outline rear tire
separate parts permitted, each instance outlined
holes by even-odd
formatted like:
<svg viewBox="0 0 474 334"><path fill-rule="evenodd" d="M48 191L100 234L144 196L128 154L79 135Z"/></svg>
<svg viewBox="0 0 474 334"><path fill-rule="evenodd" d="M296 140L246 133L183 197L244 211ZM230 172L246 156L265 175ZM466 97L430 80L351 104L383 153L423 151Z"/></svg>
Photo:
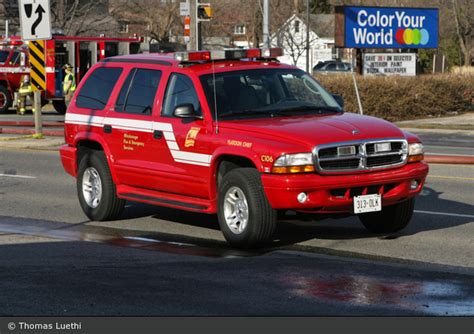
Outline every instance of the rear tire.
<svg viewBox="0 0 474 334"><path fill-rule="evenodd" d="M13 103L12 96L6 86L0 85L0 113L6 113L11 106L12 106L12 101Z"/></svg>
<svg viewBox="0 0 474 334"><path fill-rule="evenodd" d="M102 151L97 151L91 150L84 154L79 164L77 180L77 187L79 202L85 214L92 220L98 221L113 220L119 217L124 208L126 201L118 198L116 195L116 188L111 176L106 157Z"/></svg>
<svg viewBox="0 0 474 334"><path fill-rule="evenodd" d="M67 110L67 107L64 100L53 100L52 103L55 110L60 114L65 114Z"/></svg>
<svg viewBox="0 0 474 334"><path fill-rule="evenodd" d="M379 212L368 213L359 215L360 220L367 230L374 233L392 233L400 231L407 226L410 221L414 211L415 198L410 199L405 201L391 206L385 207Z"/></svg>
<svg viewBox="0 0 474 334"><path fill-rule="evenodd" d="M275 231L277 212L270 205L262 186L260 173L255 168L238 168L226 173L219 184L218 205L218 218L221 230L225 238L232 246L240 248L250 248L255 247L271 239Z"/></svg>

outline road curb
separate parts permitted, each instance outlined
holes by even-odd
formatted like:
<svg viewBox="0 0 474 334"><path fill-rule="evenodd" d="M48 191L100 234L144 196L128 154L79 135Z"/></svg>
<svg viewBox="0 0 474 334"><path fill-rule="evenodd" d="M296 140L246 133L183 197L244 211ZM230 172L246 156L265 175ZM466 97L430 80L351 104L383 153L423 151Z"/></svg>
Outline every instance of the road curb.
<svg viewBox="0 0 474 334"><path fill-rule="evenodd" d="M0 142L3 141L11 141L27 139L32 139L33 137L33 135L23 135L25 136L12 137L0 138Z"/></svg>
<svg viewBox="0 0 474 334"><path fill-rule="evenodd" d="M432 155L425 155L425 160L427 163L442 164L470 164L468 165L474 164L474 156L460 156Z"/></svg>
<svg viewBox="0 0 474 334"><path fill-rule="evenodd" d="M0 134L13 134L28 135L32 135L36 133L35 129L14 128L0 128ZM64 130L43 130L43 135L48 136L59 137L63 137L64 135Z"/></svg>
<svg viewBox="0 0 474 334"><path fill-rule="evenodd" d="M0 127L35 127L35 125L34 121L0 121ZM42 126L45 127L64 127L64 122L56 121L44 121L46 122L42 122Z"/></svg>

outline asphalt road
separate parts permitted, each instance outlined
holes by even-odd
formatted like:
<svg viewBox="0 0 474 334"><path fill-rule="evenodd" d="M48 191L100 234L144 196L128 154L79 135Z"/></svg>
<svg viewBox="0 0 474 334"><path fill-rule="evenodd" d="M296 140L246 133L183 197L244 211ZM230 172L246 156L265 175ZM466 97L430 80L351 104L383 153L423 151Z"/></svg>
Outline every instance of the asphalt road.
<svg viewBox="0 0 474 334"><path fill-rule="evenodd" d="M416 202L416 212L411 224L402 232L392 235L369 235L356 218L315 221L312 217L288 215L280 221L273 247L255 252L238 252L228 248L218 228L216 217L133 203L128 203L122 219L114 222L89 222L79 207L74 180L62 170L57 152L0 150L0 234L0 276L5 292L0 295L0 314L10 315L297 315L474 315L474 288L472 284L474 273L474 216L473 203L474 167L461 165L432 165L426 188Z"/></svg>

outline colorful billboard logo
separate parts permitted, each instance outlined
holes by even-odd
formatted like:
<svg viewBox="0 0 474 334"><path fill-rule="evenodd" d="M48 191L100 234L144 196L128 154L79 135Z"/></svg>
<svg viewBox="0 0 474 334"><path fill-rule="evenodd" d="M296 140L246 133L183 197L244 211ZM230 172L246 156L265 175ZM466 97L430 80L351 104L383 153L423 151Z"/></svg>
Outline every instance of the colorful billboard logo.
<svg viewBox="0 0 474 334"><path fill-rule="evenodd" d="M344 19L344 46L350 48L378 48L382 49L393 48L438 48L438 9L430 8L404 8L364 7L355 7L349 6L343 7Z"/></svg>
<svg viewBox="0 0 474 334"><path fill-rule="evenodd" d="M399 28L396 32L395 38L397 43L403 45L424 46L428 44L430 36L428 31L425 29L407 29Z"/></svg>

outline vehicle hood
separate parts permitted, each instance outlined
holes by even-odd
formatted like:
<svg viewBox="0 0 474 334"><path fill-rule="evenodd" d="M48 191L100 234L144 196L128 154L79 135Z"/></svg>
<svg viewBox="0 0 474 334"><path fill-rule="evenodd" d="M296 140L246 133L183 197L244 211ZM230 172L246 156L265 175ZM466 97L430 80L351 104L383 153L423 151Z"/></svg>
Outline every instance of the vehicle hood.
<svg viewBox="0 0 474 334"><path fill-rule="evenodd" d="M316 145L337 142L369 139L392 138L405 138L404 133L392 123L378 118L351 113L345 113L341 114L300 116L266 118L225 121L220 122L219 127L222 129L233 129L250 136L258 136L260 135L269 136L278 140L285 140L295 143L307 144L311 146Z"/></svg>

